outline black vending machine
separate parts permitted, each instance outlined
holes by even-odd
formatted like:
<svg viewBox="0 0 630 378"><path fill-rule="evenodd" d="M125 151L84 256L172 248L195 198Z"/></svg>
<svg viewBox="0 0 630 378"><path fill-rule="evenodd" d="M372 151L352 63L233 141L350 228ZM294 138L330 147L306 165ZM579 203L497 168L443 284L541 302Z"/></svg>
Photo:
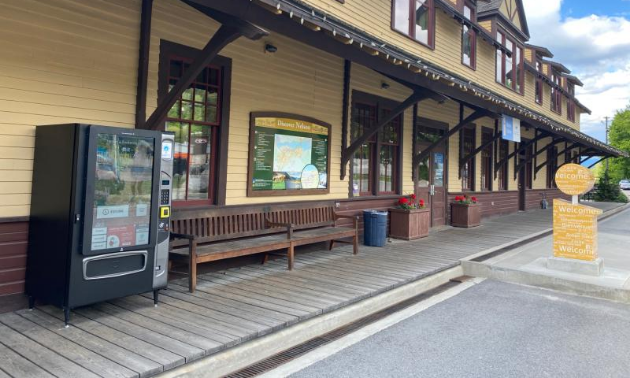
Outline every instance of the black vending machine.
<svg viewBox="0 0 630 378"><path fill-rule="evenodd" d="M37 126L36 133L26 281L26 292L32 309L35 300L64 308L66 326L69 320L70 309L129 295L153 291L156 305L158 298L158 290L167 286L169 230L174 134L143 130L80 124Z"/></svg>

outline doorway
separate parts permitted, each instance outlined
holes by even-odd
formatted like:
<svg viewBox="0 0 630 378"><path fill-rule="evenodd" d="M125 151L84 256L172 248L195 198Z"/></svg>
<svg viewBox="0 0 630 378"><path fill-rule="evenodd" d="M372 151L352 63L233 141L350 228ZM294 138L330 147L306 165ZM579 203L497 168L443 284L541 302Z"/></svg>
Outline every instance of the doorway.
<svg viewBox="0 0 630 378"><path fill-rule="evenodd" d="M415 193L418 198L424 200L425 204L431 211L431 227L442 226L446 224L447 212L446 189L447 161L446 146L445 143L434 148L429 155L424 160L420 162L417 168L418 172L418 178L415 187ZM448 126L440 126L436 125L428 126L423 123L417 123L416 128L416 133L415 154L419 153L444 136Z"/></svg>

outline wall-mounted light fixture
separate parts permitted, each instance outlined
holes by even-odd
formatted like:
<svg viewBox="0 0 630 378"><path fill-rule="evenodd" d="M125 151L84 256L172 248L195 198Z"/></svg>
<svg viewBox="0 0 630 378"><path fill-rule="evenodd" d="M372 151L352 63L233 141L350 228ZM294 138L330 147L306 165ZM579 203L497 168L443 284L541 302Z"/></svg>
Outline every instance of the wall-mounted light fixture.
<svg viewBox="0 0 630 378"><path fill-rule="evenodd" d="M278 48L275 46L271 44L267 43L265 46L265 51L272 54L277 52Z"/></svg>

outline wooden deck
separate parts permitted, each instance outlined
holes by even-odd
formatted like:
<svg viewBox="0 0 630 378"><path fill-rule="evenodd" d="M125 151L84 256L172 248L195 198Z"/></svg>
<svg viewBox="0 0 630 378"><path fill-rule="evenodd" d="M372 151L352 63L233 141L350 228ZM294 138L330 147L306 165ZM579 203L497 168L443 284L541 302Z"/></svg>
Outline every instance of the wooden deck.
<svg viewBox="0 0 630 378"><path fill-rule="evenodd" d="M536 211L505 216L484 221L482 227L471 229L447 228L418 241L410 242L393 241L383 248L361 247L359 256L353 256L351 247L340 247L330 251L316 251L297 255L295 271L287 272L285 258L263 265L253 265L200 275L196 294L188 293L186 279L172 281L161 296L161 305L154 307L150 294L133 296L73 311L70 328L63 328L63 311L50 306L36 307L34 311L24 310L0 315L0 377L142 377L151 376L318 315L328 312L457 265L462 258L543 230L551 226L551 211Z"/></svg>

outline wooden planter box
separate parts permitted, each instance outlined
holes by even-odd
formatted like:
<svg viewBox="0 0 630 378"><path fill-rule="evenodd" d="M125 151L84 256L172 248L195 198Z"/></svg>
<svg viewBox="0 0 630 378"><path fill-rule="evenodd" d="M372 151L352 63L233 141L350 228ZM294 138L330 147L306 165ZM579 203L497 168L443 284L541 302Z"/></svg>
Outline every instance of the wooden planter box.
<svg viewBox="0 0 630 378"><path fill-rule="evenodd" d="M415 209L411 210L397 209L390 209L390 237L398 239L413 240L428 236L430 221L430 211L427 207L423 209Z"/></svg>
<svg viewBox="0 0 630 378"><path fill-rule="evenodd" d="M465 205L463 204L451 203L451 225L455 227L460 227L467 228L476 227L480 225L481 219L480 207L476 204Z"/></svg>

